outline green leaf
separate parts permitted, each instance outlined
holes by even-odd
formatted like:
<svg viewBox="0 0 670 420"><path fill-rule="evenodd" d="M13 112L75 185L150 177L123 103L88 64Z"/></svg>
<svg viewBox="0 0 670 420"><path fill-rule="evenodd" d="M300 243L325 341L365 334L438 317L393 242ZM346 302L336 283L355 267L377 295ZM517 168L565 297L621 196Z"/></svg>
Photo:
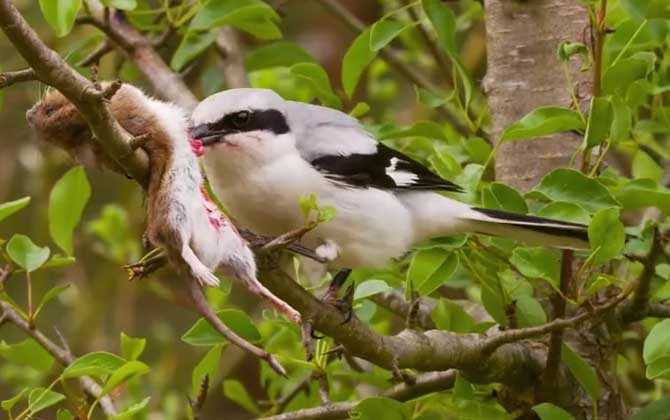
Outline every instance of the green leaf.
<svg viewBox="0 0 670 420"><path fill-rule="evenodd" d="M560 44L558 48L557 54L559 58L563 61L569 61L572 56L579 54L587 60L589 59L589 51L585 44L578 42L571 42L565 41Z"/></svg>
<svg viewBox="0 0 670 420"><path fill-rule="evenodd" d="M442 48L447 54L451 60L456 72L460 78L464 91L465 107L468 108L472 95L472 82L468 74L459 57L456 42L456 29L457 23L456 18L452 10L446 5L439 0L422 0L422 6L437 35L439 43Z"/></svg>
<svg viewBox="0 0 670 420"><path fill-rule="evenodd" d="M98 378L102 378L107 375L110 375L125 364L125 360L113 354L106 352L94 352L81 356L65 368L61 376L64 379L86 376L92 376Z"/></svg>
<svg viewBox="0 0 670 420"><path fill-rule="evenodd" d="M584 130L584 124L577 112L564 108L546 106L538 108L532 111L517 122L507 127L503 132L501 137L501 141L528 139L571 130Z"/></svg>
<svg viewBox="0 0 670 420"><path fill-rule="evenodd" d="M525 276L532 278L539 278L548 281L554 288L558 288L560 277L560 259L557 253L553 250L541 247L518 247L514 249L510 262Z"/></svg>
<svg viewBox="0 0 670 420"><path fill-rule="evenodd" d="M670 319L666 319L659 322L651 329L644 342L643 349L643 358L645 363L649 365L658 360L663 358L670 357Z"/></svg>
<svg viewBox="0 0 670 420"><path fill-rule="evenodd" d="M56 255L52 255L50 259L43 265L43 268L61 268L71 266L76 262L76 258L71 256L65 256L57 254Z"/></svg>
<svg viewBox="0 0 670 420"><path fill-rule="evenodd" d="M649 63L643 59L631 57L620 61L606 70L603 77L603 90L606 94L617 95L624 95L629 86L634 82L639 79L645 78L649 70Z"/></svg>
<svg viewBox="0 0 670 420"><path fill-rule="evenodd" d="M504 184L498 182L494 182L482 189L482 202L484 207L494 209L507 211L521 214L525 214L528 212L528 208L522 195L514 189Z"/></svg>
<svg viewBox="0 0 670 420"><path fill-rule="evenodd" d="M462 142L464 148L465 148L473 162L484 164L488 159L492 152L492 148L489 142L480 137L471 137Z"/></svg>
<svg viewBox="0 0 670 420"><path fill-rule="evenodd" d="M531 408L535 411L541 420L574 420L573 416L563 409L550 403L542 403Z"/></svg>
<svg viewBox="0 0 670 420"><path fill-rule="evenodd" d="M476 321L459 305L448 300L441 298L431 313L431 317L437 328L448 331L452 331L458 333L466 333L473 332L476 326Z"/></svg>
<svg viewBox="0 0 670 420"><path fill-rule="evenodd" d="M382 397L370 397L372 398L367 398L358 403L354 409L352 410L351 417L360 420L377 420L381 419L388 420L408 420L410 417L405 412L403 404L395 400Z"/></svg>
<svg viewBox="0 0 670 420"><path fill-rule="evenodd" d="M547 318L540 302L531 296L523 295L516 298L515 302L517 319L520 327L529 327L541 325L547 323Z"/></svg>
<svg viewBox="0 0 670 420"><path fill-rule="evenodd" d="M454 56L458 54L456 43L456 18L453 12L449 7L445 5L439 0L422 0L422 6L437 35L441 47L449 54Z"/></svg>
<svg viewBox="0 0 670 420"><path fill-rule="evenodd" d="M187 65L213 44L217 36L217 32L213 30L208 31L194 30L188 30L181 40L181 41L170 62L170 66L173 70L178 71L182 70Z"/></svg>
<svg viewBox="0 0 670 420"><path fill-rule="evenodd" d="M635 154L631 167L632 173L634 178L646 178L651 179L657 183L661 183L662 181L664 172L662 167L645 152L640 149Z"/></svg>
<svg viewBox="0 0 670 420"><path fill-rule="evenodd" d="M39 2L42 13L45 19L55 32L58 37L63 37L71 32L74 22L82 4L81 0L40 0Z"/></svg>
<svg viewBox="0 0 670 420"><path fill-rule="evenodd" d="M5 411L11 411L14 406L18 403L25 398L29 390L29 388L24 388L20 393L9 399L4 400L0 402L0 407Z"/></svg>
<svg viewBox="0 0 670 420"><path fill-rule="evenodd" d="M205 7L198 12L191 22L189 30L207 30L226 25L231 25L249 33L261 39L272 39L281 38L281 32L274 22L281 19L274 10L267 4L259 0L214 0L206 3Z"/></svg>
<svg viewBox="0 0 670 420"><path fill-rule="evenodd" d="M313 63L299 63L292 66L290 70L294 75L307 81L313 89L317 98L321 101L323 105L333 108L341 108L342 104L338 96L334 93L328 76L326 72L320 65Z"/></svg>
<svg viewBox="0 0 670 420"><path fill-rule="evenodd" d="M46 262L50 255L50 251L48 247L39 247L33 243L29 237L19 234L14 234L7 244L6 250L10 258L18 265L29 273L34 271L41 267Z"/></svg>
<svg viewBox="0 0 670 420"><path fill-rule="evenodd" d="M53 356L35 341L31 337L15 344L8 344L0 340L0 357L18 365L24 366L28 366L40 372L48 372L53 364L54 360Z"/></svg>
<svg viewBox="0 0 670 420"><path fill-rule="evenodd" d="M624 9L628 12L631 17L637 20L660 18L670 18L670 9L668 8L666 0L620 0L619 2Z"/></svg>
<svg viewBox="0 0 670 420"><path fill-rule="evenodd" d="M594 402L597 402L601 392L600 385L597 374L594 368L568 345L564 343L562 347L561 359L568 367L577 380Z"/></svg>
<svg viewBox="0 0 670 420"><path fill-rule="evenodd" d="M609 135L613 119L612 114L612 106L609 100L603 97L593 97L591 101L584 142L587 148L593 147L602 143Z"/></svg>
<svg viewBox="0 0 670 420"><path fill-rule="evenodd" d="M9 202L4 203L0 204L0 221L1 221L19 211L25 207L30 203L31 197L23 197L23 198Z"/></svg>
<svg viewBox="0 0 670 420"><path fill-rule="evenodd" d="M370 51L377 52L383 48L407 28L414 25L413 23L408 23L390 19L381 19L373 24L370 31L369 44Z"/></svg>
<svg viewBox="0 0 670 420"><path fill-rule="evenodd" d="M151 370L146 364L136 360L132 360L127 362L113 372L105 384L101 392L101 396L106 395L123 383L147 373Z"/></svg>
<svg viewBox="0 0 670 420"><path fill-rule="evenodd" d="M217 315L222 322L240 336L245 339L254 342L261 340L261 335L247 314L241 311L232 309L228 309L217 312ZM181 338L186 343L197 346L203 345L208 346L228 343L227 340L210 325L204 318L200 318Z"/></svg>
<svg viewBox="0 0 670 420"><path fill-rule="evenodd" d="M445 134L443 127L436 123L431 121L420 121L407 128L393 129L380 134L379 137L380 140L412 137L423 137L447 141L448 140Z"/></svg>
<svg viewBox="0 0 670 420"><path fill-rule="evenodd" d="M248 411L256 415L260 414L260 411L252 397L250 396L242 383L236 380L223 380L223 392L226 397Z"/></svg>
<svg viewBox="0 0 670 420"><path fill-rule="evenodd" d="M41 300L34 312L34 318L37 318L39 314L46 304L58 296L66 290L71 284L66 284L64 285L56 286L52 288L43 295Z"/></svg>
<svg viewBox="0 0 670 420"><path fill-rule="evenodd" d="M569 202L558 201L550 203L539 210L536 214L539 216L556 220L578 223L586 225L590 224L591 217L587 211L579 205Z"/></svg>
<svg viewBox="0 0 670 420"><path fill-rule="evenodd" d="M385 281L376 279L373 279L362 282L355 288L354 299L355 300L363 299L372 296L376 294L387 292L393 290Z"/></svg>
<svg viewBox="0 0 670 420"><path fill-rule="evenodd" d="M367 103L363 102L358 102L354 107L349 113L349 115L355 118L358 118L366 114L370 110L370 106Z"/></svg>
<svg viewBox="0 0 670 420"><path fill-rule="evenodd" d="M56 416L56 420L75 420L75 417L66 409L59 409Z"/></svg>
<svg viewBox="0 0 670 420"><path fill-rule="evenodd" d="M600 265L614 258L620 254L623 249L625 241L625 233L623 224L619 220L619 208L609 208L598 211L594 216L588 228L588 235L591 248L595 254L592 261L596 265Z"/></svg>
<svg viewBox="0 0 670 420"><path fill-rule="evenodd" d="M289 67L295 64L302 63L317 63L316 59L296 43L288 41L278 41L271 44L260 47L248 54L245 60L245 67L248 72L269 68L278 67Z"/></svg>
<svg viewBox="0 0 670 420"><path fill-rule="evenodd" d="M191 393L192 398L196 399L200 391L205 376L209 377L210 385L218 371L223 345L216 345L212 347L198 363L193 370L191 377L192 386Z"/></svg>
<svg viewBox="0 0 670 420"><path fill-rule="evenodd" d="M654 362L648 365L645 372L645 376L650 380L659 379L670 379L670 357L664 357L654 361Z"/></svg>
<svg viewBox="0 0 670 420"><path fill-rule="evenodd" d="M146 338L137 338L131 337L122 332L121 333L120 337L122 356L127 360L137 360L143 352L145 348L146 344Z"/></svg>
<svg viewBox="0 0 670 420"><path fill-rule="evenodd" d="M620 205L605 187L601 183L594 179L590 178L578 171L571 169L560 168L554 170L545 176L540 183L529 195L533 195L538 192L542 197L555 201L562 201L577 204L590 212L594 212L601 209Z"/></svg>
<svg viewBox="0 0 670 420"><path fill-rule="evenodd" d="M359 35L353 42L345 54L343 59L341 72L342 84L347 96L351 98L362 74L365 69L377 54L369 49L370 40L370 29L368 28Z"/></svg>
<svg viewBox="0 0 670 420"><path fill-rule="evenodd" d="M632 112L630 108L623 99L618 96L613 96L611 100L612 108L612 122L610 138L612 143L615 144L622 142L629 139L632 126Z"/></svg>
<svg viewBox="0 0 670 420"><path fill-rule="evenodd" d="M431 108L435 108L443 105L447 103L449 98L448 96L441 92L434 92L420 87L414 86L417 99L420 103L427 107Z"/></svg>
<svg viewBox="0 0 670 420"><path fill-rule="evenodd" d="M68 255L73 255L72 237L74 230L81 218L84 209L90 197L91 189L84 169L81 165L71 169L55 184L51 191L48 210L49 222L49 231L54 242Z"/></svg>
<svg viewBox="0 0 670 420"><path fill-rule="evenodd" d="M137 0L102 0L102 3L106 6L122 10L134 10L137 6Z"/></svg>
<svg viewBox="0 0 670 420"><path fill-rule="evenodd" d="M619 188L615 192L615 197L622 203L624 210L629 210L650 207L657 207L666 213L670 213L670 190L664 188L660 188L654 181L647 179L639 179L630 181Z"/></svg>
<svg viewBox="0 0 670 420"><path fill-rule="evenodd" d="M667 420L670 409L670 396L666 396L654 401L653 401L646 406L642 408L633 415L629 420Z"/></svg>
<svg viewBox="0 0 670 420"><path fill-rule="evenodd" d="M459 263L459 258L457 253L448 253L441 249L437 248L430 248L417 252L411 262L407 275L415 291L422 295L428 295L451 278Z"/></svg>
<svg viewBox="0 0 670 420"><path fill-rule="evenodd" d="M127 420L136 418L135 414L138 414L146 408L150 400L150 397L148 397L139 402L132 405L126 409L122 412L115 416L111 417L112 420Z"/></svg>
<svg viewBox="0 0 670 420"><path fill-rule="evenodd" d="M29 410L32 416L33 415L44 410L45 409L57 404L66 399L65 395L43 388L35 388L30 393L28 398L29 402Z"/></svg>

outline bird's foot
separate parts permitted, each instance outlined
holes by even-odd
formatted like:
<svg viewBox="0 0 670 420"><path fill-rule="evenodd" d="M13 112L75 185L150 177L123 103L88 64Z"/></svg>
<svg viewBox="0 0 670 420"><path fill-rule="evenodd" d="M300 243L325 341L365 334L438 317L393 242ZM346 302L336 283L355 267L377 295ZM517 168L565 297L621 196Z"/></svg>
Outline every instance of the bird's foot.
<svg viewBox="0 0 670 420"><path fill-rule="evenodd" d="M348 323L351 319L353 315L353 301L354 289L353 285L348 287L345 291L342 297L339 297L339 292L346 281L351 271L350 269L342 269L336 273L327 290L321 300L333 306L343 314L344 319L342 324Z"/></svg>

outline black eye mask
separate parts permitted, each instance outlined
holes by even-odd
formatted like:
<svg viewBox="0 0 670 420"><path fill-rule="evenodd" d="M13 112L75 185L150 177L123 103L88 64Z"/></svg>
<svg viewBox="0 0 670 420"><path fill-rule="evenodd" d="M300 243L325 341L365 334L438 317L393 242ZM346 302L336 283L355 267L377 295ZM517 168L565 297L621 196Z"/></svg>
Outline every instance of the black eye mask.
<svg viewBox="0 0 670 420"><path fill-rule="evenodd" d="M227 114L220 119L212 123L201 124L192 128L191 133L192 138L202 140L204 146L215 143L222 137L228 134L255 131L270 131L277 135L284 134L289 132L289 127L285 117L281 112L275 109L269 109L267 110L244 110Z"/></svg>

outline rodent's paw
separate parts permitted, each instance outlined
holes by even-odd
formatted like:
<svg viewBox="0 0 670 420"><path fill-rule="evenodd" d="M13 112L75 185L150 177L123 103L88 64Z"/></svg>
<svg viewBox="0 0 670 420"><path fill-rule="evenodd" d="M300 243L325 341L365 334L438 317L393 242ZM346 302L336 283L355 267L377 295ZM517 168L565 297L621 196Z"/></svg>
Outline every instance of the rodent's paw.
<svg viewBox="0 0 670 420"><path fill-rule="evenodd" d="M202 287L208 286L213 287L219 287L220 282L218 278L217 278L215 274L208 270L204 270L200 272L194 272L193 274L195 278Z"/></svg>
<svg viewBox="0 0 670 420"><path fill-rule="evenodd" d="M292 309L288 311L287 316L291 321L299 325L303 324L302 323L302 319L300 313Z"/></svg>

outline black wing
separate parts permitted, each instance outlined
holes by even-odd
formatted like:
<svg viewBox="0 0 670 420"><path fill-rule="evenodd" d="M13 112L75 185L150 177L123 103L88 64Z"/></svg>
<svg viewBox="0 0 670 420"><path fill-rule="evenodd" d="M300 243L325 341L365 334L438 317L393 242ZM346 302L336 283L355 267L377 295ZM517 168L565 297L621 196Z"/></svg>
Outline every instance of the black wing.
<svg viewBox="0 0 670 420"><path fill-rule="evenodd" d="M371 154L353 154L345 156L333 155L320 157L309 162L316 168L323 173L326 177L335 181L358 187L400 190L438 190L462 192L462 188L455 184L441 178L433 173L423 165L403 154L379 143L376 152Z"/></svg>

